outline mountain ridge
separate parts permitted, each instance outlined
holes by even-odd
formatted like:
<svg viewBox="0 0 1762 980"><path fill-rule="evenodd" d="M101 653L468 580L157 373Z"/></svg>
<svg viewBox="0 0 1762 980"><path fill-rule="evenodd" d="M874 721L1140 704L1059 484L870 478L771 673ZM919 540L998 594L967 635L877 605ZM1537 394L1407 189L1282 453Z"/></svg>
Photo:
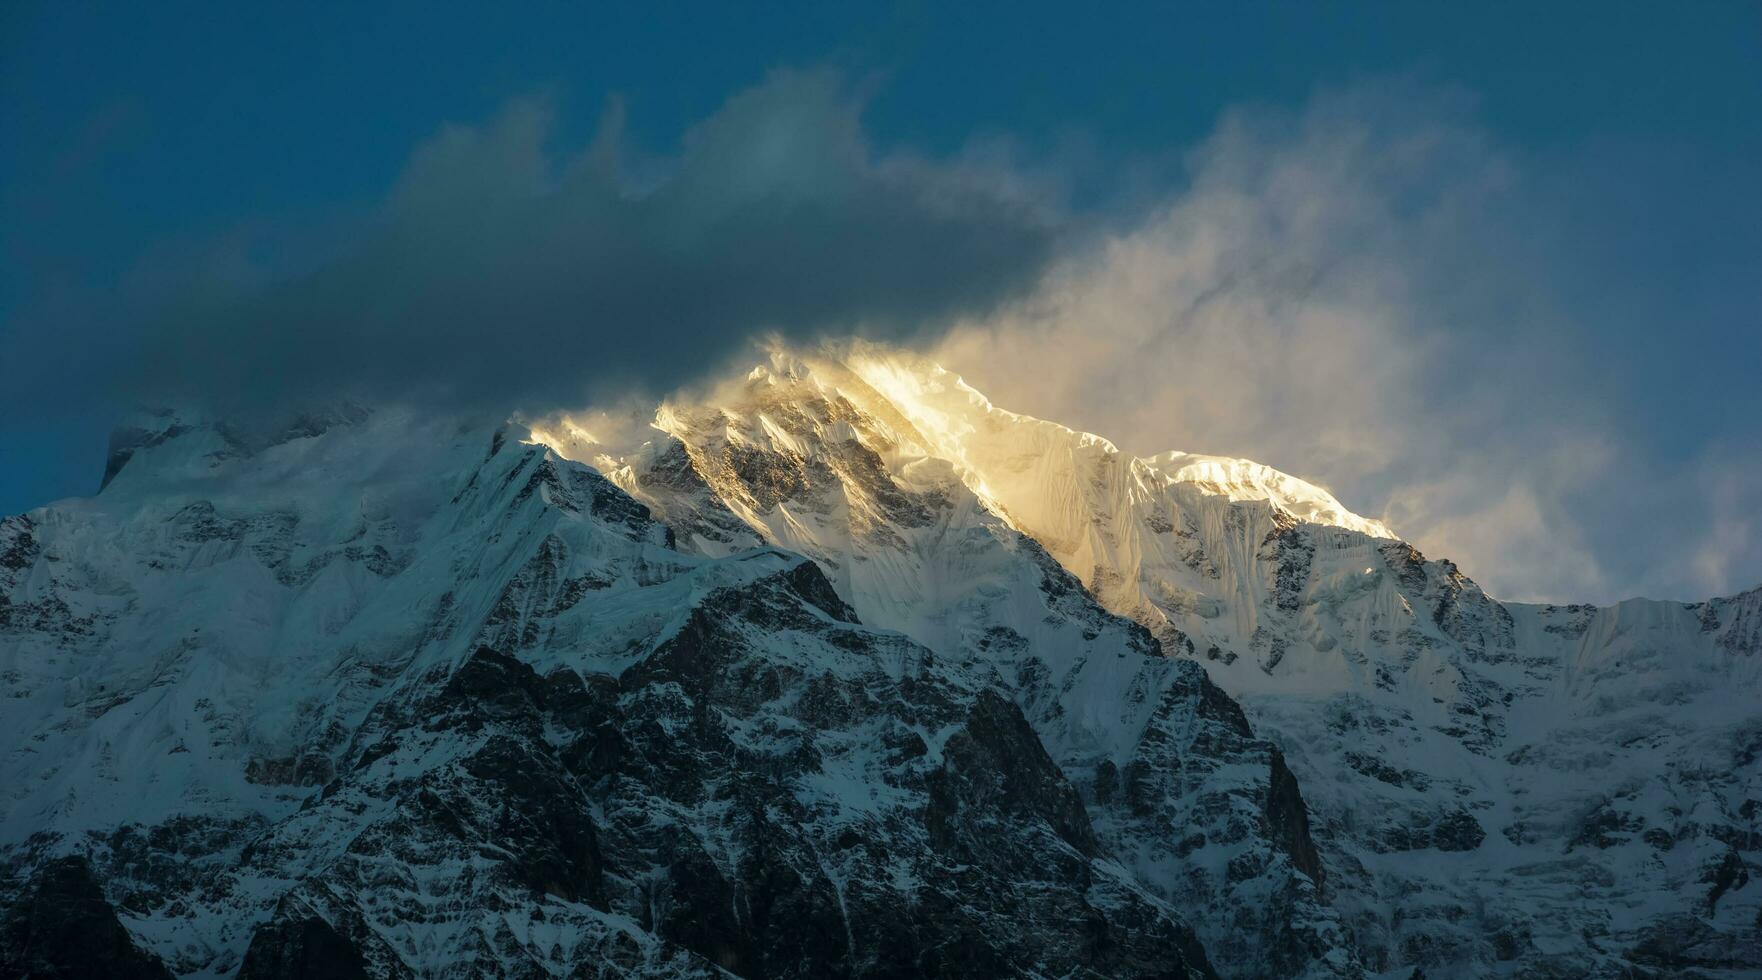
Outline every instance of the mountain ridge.
<svg viewBox="0 0 1762 980"><path fill-rule="evenodd" d="M757 369L640 419L584 414L492 426L387 409L321 412L261 438L176 418L132 436L99 497L46 507L0 524L0 666L9 691L3 859L20 888L59 854L83 854L134 940L182 976L292 976L302 962L354 963L369 976L426 972L665 975L724 969L751 976L1220 972L1226 976L1619 975L1656 970L1739 976L1758 956L1762 723L1755 714L1762 589L1709 602L1556 607L1501 603L1312 485L1245 461L1171 454L1135 460L1099 438L996 408L960 380L915 356L851 344L771 353ZM804 946L773 931L773 905L820 930ZM966 958L889 962L887 949L964 950Z"/></svg>

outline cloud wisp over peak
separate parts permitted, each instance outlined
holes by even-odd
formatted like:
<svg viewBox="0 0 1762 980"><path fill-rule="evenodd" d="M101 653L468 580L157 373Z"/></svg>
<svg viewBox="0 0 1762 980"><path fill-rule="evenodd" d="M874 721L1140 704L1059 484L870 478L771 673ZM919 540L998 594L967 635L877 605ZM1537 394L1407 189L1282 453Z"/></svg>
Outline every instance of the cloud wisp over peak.
<svg viewBox="0 0 1762 980"><path fill-rule="evenodd" d="M1566 283L1592 273L1562 239L1575 218L1549 197L1546 165L1500 144L1480 124L1467 93L1396 78L1321 90L1300 110L1236 110L1189 156L1186 186L1091 248L1064 253L1033 294L954 327L936 354L1002 405L1103 434L1137 455L1176 449L1251 458L1329 486L1353 510L1381 518L1428 553L1450 558L1503 598L1606 602L1638 594L1684 599L1744 589L1762 574L1762 543L1740 529L1740 515L1762 505L1762 463L1730 441L1678 463L1679 444L1646 438L1622 386L1604 374L1597 347L1662 329L1618 315L1587 322L1565 299Z"/></svg>

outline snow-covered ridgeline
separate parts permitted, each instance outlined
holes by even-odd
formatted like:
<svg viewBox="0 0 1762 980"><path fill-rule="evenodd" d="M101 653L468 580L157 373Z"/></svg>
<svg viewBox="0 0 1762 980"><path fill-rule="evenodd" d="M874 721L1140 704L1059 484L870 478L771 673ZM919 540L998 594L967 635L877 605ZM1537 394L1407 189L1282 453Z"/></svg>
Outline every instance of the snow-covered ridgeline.
<svg viewBox="0 0 1762 980"><path fill-rule="evenodd" d="M1429 561L1378 522L1353 515L1322 489L1248 461L1179 454L1132 459L1101 438L999 409L951 374L914 356L855 344L802 352L777 351L750 374L695 403L664 405L643 445L573 445L678 528L719 529L691 546L715 551L717 535L776 543L816 557L868 618L939 645L972 644L989 612L962 619L977 594L1020 594L971 567L972 551L934 532L904 535L876 487L938 494L959 503L965 524L993 522L1031 537L1113 611L1148 626L1169 654L1197 660L1284 746L1313 804L1333 879L1333 903L1352 923L1357 948L1372 967L1422 963L1429 973L1473 975L1501 962L1574 972L1624 969L1635 963L1736 963L1755 952L1762 893L1733 887L1762 844L1760 592L1691 604L1634 600L1603 609L1498 603L1447 561ZM874 459L863 473L827 460L860 451ZM1515 905L1494 900L1509 892L1526 896Z"/></svg>
<svg viewBox="0 0 1762 980"><path fill-rule="evenodd" d="M900 949L938 950L920 971L1047 974L1216 968L1230 975L1615 975L1650 970L1739 976L1760 959L1762 812L1762 591L1701 603L1626 602L1609 608L1505 605L1311 484L1247 461L1176 454L1136 460L1099 437L1001 410L933 363L862 344L773 354L750 373L632 420L589 414L507 426L344 407L256 433L174 414L141 418L116 442L104 492L0 523L0 736L4 736L0 948L29 908L62 907L79 874L44 874L56 854L82 854L133 941L186 976L257 976L319 952L370 976L525 969L563 975L587 962L632 975L866 973L895 963Z"/></svg>

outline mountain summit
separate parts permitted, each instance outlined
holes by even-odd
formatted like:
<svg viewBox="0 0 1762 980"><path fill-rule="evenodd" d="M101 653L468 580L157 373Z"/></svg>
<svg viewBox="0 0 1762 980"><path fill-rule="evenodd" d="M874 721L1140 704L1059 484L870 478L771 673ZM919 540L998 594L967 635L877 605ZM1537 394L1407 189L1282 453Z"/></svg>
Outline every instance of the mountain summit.
<svg viewBox="0 0 1762 980"><path fill-rule="evenodd" d="M1762 961L1762 677L1762 590L1708 602L1556 607L1502 603L1310 483L1245 460L1175 453L1136 459L1101 438L997 408L951 373L910 354L855 343L770 353L750 371L645 411L484 424L353 406L253 436L168 413L133 422L113 443L103 492L0 522L0 906L0 974L77 976L84 955L116 975L299 976L1485 976L1745 975Z"/></svg>

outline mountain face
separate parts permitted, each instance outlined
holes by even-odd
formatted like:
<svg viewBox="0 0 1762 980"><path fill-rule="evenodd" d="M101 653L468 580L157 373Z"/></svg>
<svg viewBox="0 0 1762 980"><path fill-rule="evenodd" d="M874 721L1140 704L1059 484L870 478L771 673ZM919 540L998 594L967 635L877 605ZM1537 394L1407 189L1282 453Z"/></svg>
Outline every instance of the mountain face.
<svg viewBox="0 0 1762 980"><path fill-rule="evenodd" d="M1503 603L1310 484L1247 461L1175 453L1132 459L1099 438L1001 410L936 366L897 352L847 346L771 356L749 374L635 420L596 414L498 425L347 407L256 433L177 414L144 417L118 432L100 493L0 521L0 976L363 977L714 976L1756 976L1762 953L1762 590L1708 602L1551 607Z"/></svg>

